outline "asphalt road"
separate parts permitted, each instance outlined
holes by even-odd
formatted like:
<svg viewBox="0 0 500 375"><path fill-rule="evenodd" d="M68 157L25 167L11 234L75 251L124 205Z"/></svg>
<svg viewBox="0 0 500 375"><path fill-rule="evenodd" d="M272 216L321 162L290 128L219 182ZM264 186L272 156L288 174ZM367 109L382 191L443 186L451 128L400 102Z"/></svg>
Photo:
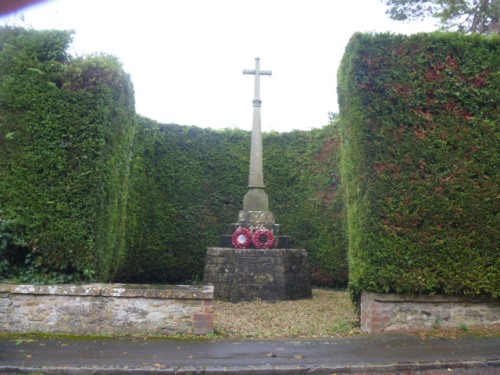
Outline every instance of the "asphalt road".
<svg viewBox="0 0 500 375"><path fill-rule="evenodd" d="M75 339L53 338L0 337L0 373L16 372L71 373L142 373L225 374L229 373L250 374L313 374L393 372L414 371L409 373L418 373L418 371L441 370L449 373L500 374L500 337L485 337L470 335L455 339L427 338L402 334L381 334L328 340L297 340L263 341L239 340L235 341L217 340L199 340L191 341L164 339L122 338Z"/></svg>

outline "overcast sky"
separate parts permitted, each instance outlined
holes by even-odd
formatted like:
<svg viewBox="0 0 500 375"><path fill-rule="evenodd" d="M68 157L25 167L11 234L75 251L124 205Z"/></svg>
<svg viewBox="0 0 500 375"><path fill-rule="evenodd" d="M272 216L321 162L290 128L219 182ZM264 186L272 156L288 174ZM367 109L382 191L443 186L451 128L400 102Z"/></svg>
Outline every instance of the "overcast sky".
<svg viewBox="0 0 500 375"><path fill-rule="evenodd" d="M290 131L294 129L304 130L325 126L328 122L328 112L337 112L336 75L346 44L354 32L388 32L408 34L436 29L433 22L408 24L392 21L385 15L386 6L379 0L137 0L51 0L0 19L3 24L23 15L27 25L37 29L72 29L76 32L71 50L74 55L104 52L118 57L129 74L135 87L136 111L140 114L163 123L173 123L220 129L231 128L251 129L254 76L242 75L242 69L254 69L255 57L261 57L261 70L272 70L272 76L261 77L262 131Z"/></svg>

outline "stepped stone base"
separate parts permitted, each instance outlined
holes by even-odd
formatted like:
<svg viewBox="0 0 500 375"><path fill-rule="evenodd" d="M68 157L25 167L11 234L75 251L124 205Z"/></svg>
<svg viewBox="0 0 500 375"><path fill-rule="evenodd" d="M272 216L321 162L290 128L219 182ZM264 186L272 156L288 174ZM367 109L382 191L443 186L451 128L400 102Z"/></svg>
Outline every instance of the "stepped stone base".
<svg viewBox="0 0 500 375"><path fill-rule="evenodd" d="M220 236L220 248L232 248L232 233L240 227L246 228L252 231L256 229L266 229L272 231L275 238L275 242L273 248L290 249L291 247L291 240L289 236L284 235L280 225L275 223L274 217L271 211L251 211L243 210L239 212L237 223L229 224L226 234Z"/></svg>
<svg viewBox="0 0 500 375"><path fill-rule="evenodd" d="M264 300L271 301L300 299L312 297L307 252L303 249L269 249L265 250L251 249L217 248L207 248L204 278L205 284L212 284L214 288L214 299L236 302L243 301Z"/></svg>

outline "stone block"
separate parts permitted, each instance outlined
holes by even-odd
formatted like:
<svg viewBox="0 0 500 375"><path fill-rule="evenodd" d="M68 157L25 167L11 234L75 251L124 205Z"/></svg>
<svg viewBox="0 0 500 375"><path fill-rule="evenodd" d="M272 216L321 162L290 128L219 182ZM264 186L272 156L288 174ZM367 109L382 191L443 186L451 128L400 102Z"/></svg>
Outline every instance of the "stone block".
<svg viewBox="0 0 500 375"><path fill-rule="evenodd" d="M0 294L3 294L1 295L8 293L6 294L10 293L10 289L9 284L0 284Z"/></svg>
<svg viewBox="0 0 500 375"><path fill-rule="evenodd" d="M259 300L275 301L280 300L288 300L311 297L310 273L307 256L307 252L303 249L269 249L265 250L251 249L217 248L208 248L205 266L204 283L214 285L214 298L233 302Z"/></svg>
<svg viewBox="0 0 500 375"><path fill-rule="evenodd" d="M246 210L240 210L238 216L238 222L245 224L275 224L275 220L273 215L271 211Z"/></svg>
<svg viewBox="0 0 500 375"><path fill-rule="evenodd" d="M171 299L209 299L213 298L213 289L204 287L185 285L155 285L153 288L151 285L131 284L111 284L101 287L101 295L111 297L141 297L148 298Z"/></svg>
<svg viewBox="0 0 500 375"><path fill-rule="evenodd" d="M50 295L57 295L80 296L96 296L100 295L102 288L102 284L91 284L87 285L13 285L11 288L11 293L16 294Z"/></svg>

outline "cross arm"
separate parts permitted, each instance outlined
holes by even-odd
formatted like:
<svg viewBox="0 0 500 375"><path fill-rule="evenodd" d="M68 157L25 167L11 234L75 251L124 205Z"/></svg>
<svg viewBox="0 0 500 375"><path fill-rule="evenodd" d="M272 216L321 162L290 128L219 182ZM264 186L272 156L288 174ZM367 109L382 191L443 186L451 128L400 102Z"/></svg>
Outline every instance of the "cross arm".
<svg viewBox="0 0 500 375"><path fill-rule="evenodd" d="M247 69L243 70L243 74L246 75L255 75L256 73L256 71L254 70L245 70ZM259 75L267 75L271 76L272 75L272 71L265 71L267 70L261 71L259 69Z"/></svg>

